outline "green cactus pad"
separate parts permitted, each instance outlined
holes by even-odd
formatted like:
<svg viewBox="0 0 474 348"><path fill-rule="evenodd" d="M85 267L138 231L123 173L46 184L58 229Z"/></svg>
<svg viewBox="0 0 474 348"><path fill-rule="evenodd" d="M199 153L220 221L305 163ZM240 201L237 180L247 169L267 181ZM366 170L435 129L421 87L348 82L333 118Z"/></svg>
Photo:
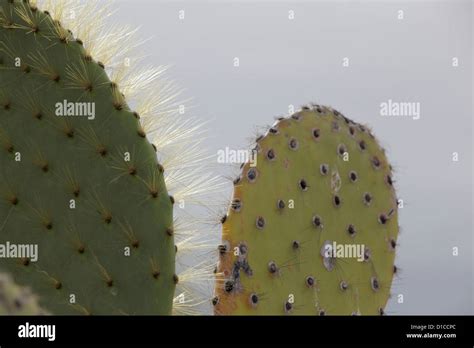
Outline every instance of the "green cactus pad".
<svg viewBox="0 0 474 348"><path fill-rule="evenodd" d="M39 254L36 263L26 258L0 259L0 270L10 273L17 284L31 288L38 296L41 307L54 314L171 314L175 286L178 280L175 274L175 248L173 234L172 200L168 194L163 178L163 167L157 162L156 149L148 140L139 122L139 115L131 111L117 85L111 82L102 64L86 53L80 40L48 14L25 1L0 0L0 243L37 245ZM86 112L93 104L96 116ZM60 103L67 106L61 117Z"/></svg>
<svg viewBox="0 0 474 348"><path fill-rule="evenodd" d="M42 315L47 314L44 310L39 307L37 296L31 293L30 288L20 287L13 282L10 276L2 273L0 276L0 315Z"/></svg>
<svg viewBox="0 0 474 348"><path fill-rule="evenodd" d="M346 315L357 314L372 315L383 314L389 296L393 276L396 271L394 266L395 250L398 232L397 200L391 177L392 170L381 147L369 129L348 119L340 113L330 108L316 105L303 109L288 118L281 118L256 142L257 162L243 164L241 176L234 182L233 201L223 222L223 243L219 246L220 258L214 301L215 314L276 315L292 314L303 315ZM335 254L326 253L328 244L335 247Z"/></svg>

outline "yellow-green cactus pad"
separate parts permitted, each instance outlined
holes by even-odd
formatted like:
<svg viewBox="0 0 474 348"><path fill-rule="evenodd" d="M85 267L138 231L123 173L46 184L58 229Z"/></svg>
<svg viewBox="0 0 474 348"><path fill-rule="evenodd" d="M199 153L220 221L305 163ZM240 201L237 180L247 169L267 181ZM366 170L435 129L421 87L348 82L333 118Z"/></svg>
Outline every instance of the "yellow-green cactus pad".
<svg viewBox="0 0 474 348"><path fill-rule="evenodd" d="M397 201L392 179L392 170L384 151L368 128L354 122L331 108L315 105L303 109L288 118L281 118L256 142L257 161L243 165L241 174L235 182L232 202L223 220L223 234L215 293L213 301L216 314L267 315L295 314L300 315L382 315L389 296L393 276L396 271L394 262L398 231ZM329 244L335 253L330 253Z"/></svg>

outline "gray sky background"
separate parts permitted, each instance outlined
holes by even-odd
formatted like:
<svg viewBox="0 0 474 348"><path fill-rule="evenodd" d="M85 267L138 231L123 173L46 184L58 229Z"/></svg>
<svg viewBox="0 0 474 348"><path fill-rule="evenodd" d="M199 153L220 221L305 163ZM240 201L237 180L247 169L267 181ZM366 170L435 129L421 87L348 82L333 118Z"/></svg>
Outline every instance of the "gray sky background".
<svg viewBox="0 0 474 348"><path fill-rule="evenodd" d="M140 28L140 36L151 38L141 50L148 55L147 62L157 65L173 65L167 75L185 89L183 98L193 97L192 115L209 122L210 137L205 141L211 154L223 148L246 148L257 127L271 124L274 117L288 112L288 105L300 106L311 101L332 106L356 121L369 124L382 142L395 169L396 187L406 206L400 210L401 235L396 264L403 270L394 283L393 294L404 294L404 304L391 300L387 309L388 314L473 314L473 278L472 167L473 147L472 138L473 100L472 81L473 37L472 32L473 2L468 0L424 1L254 1L171 1L121 0L114 20ZM421 103L421 119L415 120L408 117L390 118L380 116L379 104L389 99L396 101L417 102ZM229 168L216 166L216 173L229 174ZM349 57L350 66L345 68L341 65L344 57ZM452 57L459 57L459 67L452 67ZM452 162L452 152L459 152L459 162ZM233 67L234 56L240 59L240 68ZM452 257L452 249L457 245L460 256ZM185 9L185 20L178 19L180 9ZM290 9L296 14L294 20L287 19ZM399 9L404 11L404 20L397 19ZM229 197L232 187L224 195Z"/></svg>

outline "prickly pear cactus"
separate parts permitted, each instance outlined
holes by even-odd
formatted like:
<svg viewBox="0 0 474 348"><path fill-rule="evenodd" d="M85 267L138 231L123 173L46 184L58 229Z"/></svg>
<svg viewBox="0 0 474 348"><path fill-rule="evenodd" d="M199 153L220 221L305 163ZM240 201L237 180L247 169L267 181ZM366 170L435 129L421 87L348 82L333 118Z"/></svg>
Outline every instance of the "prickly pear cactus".
<svg viewBox="0 0 474 348"><path fill-rule="evenodd" d="M394 262L398 231L397 202L392 180L392 170L383 150L369 129L348 119L340 113L330 108L316 105L303 109L288 118L281 118L256 142L257 161L243 165L241 175L234 183L233 200L223 220L223 241L219 247L220 257L217 273L215 296L212 301L216 314L241 314L280 315L286 314L319 315L372 315L383 314L389 296L393 276L397 269Z"/></svg>
<svg viewBox="0 0 474 348"><path fill-rule="evenodd" d="M173 223L173 198L169 196L163 178L163 167L157 160L156 147L149 142L139 121L140 115L130 109L118 85L109 79L103 63L95 60L84 47L80 37L76 37L47 11L42 11L27 1L0 0L0 244L37 245L39 254L36 263L27 257L0 259L0 270L11 274L18 285L30 287L38 296L42 307L53 314L170 314L177 277L175 273L175 250Z"/></svg>
<svg viewBox="0 0 474 348"><path fill-rule="evenodd" d="M11 277L5 274L0 274L0 315L43 315L47 313L39 307L37 296L31 293L30 289L24 287L20 287L13 282Z"/></svg>

